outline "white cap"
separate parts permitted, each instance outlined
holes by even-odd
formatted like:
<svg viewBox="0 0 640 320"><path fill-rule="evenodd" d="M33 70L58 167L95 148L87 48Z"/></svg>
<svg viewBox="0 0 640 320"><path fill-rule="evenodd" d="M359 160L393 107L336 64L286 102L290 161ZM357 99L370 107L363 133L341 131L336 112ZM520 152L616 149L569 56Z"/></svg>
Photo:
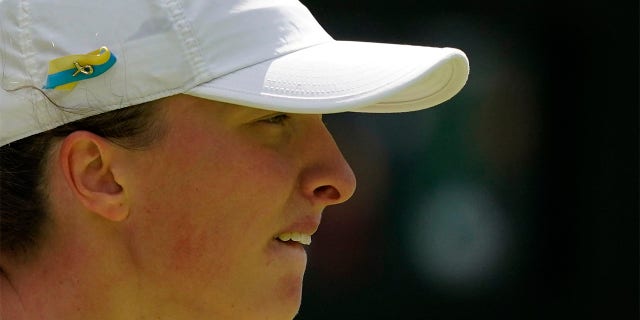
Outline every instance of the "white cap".
<svg viewBox="0 0 640 320"><path fill-rule="evenodd" d="M458 49L359 42L337 41L327 34L306 8L297 0L135 0L88 1L82 0L1 0L0 5L0 145L51 129L62 124L93 115L181 93L209 99L264 109L295 113L378 112L403 112L428 108L448 100L461 90L467 79L470 68L465 54ZM48 99L65 108L55 107ZM41 88L47 97L37 90Z"/></svg>

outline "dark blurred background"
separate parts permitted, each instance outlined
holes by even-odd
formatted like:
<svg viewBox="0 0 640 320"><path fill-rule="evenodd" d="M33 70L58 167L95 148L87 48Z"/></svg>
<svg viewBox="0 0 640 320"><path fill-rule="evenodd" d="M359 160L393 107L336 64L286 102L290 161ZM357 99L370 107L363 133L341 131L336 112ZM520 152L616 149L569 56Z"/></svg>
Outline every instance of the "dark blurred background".
<svg viewBox="0 0 640 320"><path fill-rule="evenodd" d="M374 1L302 0L325 28L336 39L457 47L467 52L472 71L466 87L454 99L434 108L415 113L385 115L343 114L326 117L329 126L359 179L356 194L346 205L328 208L310 250L301 311L297 319L638 319L639 286L638 93L638 1L574 1Z"/></svg>

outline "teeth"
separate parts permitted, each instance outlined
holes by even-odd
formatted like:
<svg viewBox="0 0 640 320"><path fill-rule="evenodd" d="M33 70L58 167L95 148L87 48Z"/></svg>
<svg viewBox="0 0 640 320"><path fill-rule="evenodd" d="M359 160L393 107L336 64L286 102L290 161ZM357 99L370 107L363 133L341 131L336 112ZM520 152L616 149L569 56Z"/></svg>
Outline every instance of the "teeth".
<svg viewBox="0 0 640 320"><path fill-rule="evenodd" d="M307 234L304 234L296 232L289 232L287 233L279 234L277 238L282 241L294 241L300 243L304 245L309 245L311 242L311 236Z"/></svg>

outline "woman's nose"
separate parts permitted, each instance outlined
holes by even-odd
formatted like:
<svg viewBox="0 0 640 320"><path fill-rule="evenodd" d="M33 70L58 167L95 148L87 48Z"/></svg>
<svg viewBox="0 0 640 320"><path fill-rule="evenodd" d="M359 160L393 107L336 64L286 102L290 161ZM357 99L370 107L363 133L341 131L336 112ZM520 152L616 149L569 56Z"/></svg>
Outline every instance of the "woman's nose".
<svg viewBox="0 0 640 320"><path fill-rule="evenodd" d="M303 191L306 197L310 199L314 204L319 204L325 206L342 203L350 198L354 193L356 186L356 179L354 173L336 144L332 136L323 123L320 121L317 129L313 129L308 139L304 144L308 153L307 164L302 173L301 180Z"/></svg>

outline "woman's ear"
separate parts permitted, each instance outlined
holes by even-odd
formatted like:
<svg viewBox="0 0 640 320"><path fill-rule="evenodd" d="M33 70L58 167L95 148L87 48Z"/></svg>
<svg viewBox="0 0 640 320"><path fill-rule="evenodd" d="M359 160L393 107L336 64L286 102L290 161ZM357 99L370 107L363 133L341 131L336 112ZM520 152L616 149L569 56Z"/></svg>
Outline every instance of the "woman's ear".
<svg viewBox="0 0 640 320"><path fill-rule="evenodd" d="M59 153L59 164L69 188L76 199L88 210L106 219L113 221L122 221L129 215L129 204L122 185L118 183L118 178L114 173L114 155L118 148L122 148L104 138L86 131L75 131L66 137L62 143Z"/></svg>

